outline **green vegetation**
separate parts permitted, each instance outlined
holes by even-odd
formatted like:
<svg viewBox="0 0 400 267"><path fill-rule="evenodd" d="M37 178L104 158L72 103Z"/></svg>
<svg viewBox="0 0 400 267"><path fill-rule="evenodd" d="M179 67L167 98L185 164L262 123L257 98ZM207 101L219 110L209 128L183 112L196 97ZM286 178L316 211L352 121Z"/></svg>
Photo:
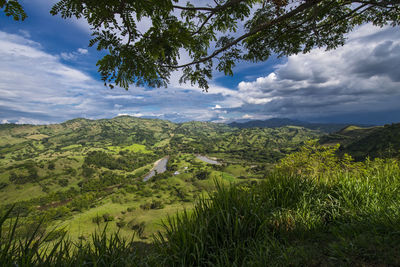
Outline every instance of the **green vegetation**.
<svg viewBox="0 0 400 267"><path fill-rule="evenodd" d="M18 234L26 232L25 225L43 218L42 229L49 229L62 226L67 228L69 238L76 240L89 237L95 228L94 216L108 214L116 219L107 223L110 231L119 230L121 236L130 237L132 229L129 225L143 225L140 236L134 238L150 242L149 237L160 228L161 220L185 208L190 209L198 198L215 189L214 180L219 180L225 184L262 179L276 161L299 147L304 141L318 137L322 133L297 127L286 127L274 129L236 129L223 124L196 122L176 124L167 121L142 119L123 116L108 120L99 120L75 119L61 124L37 126L31 125L0 125L0 208L5 211L15 204L11 217L19 216L24 222L17 230ZM147 182L142 180L153 167L154 162L169 155L166 173L158 173ZM196 153L218 158L222 165L210 165L195 158Z"/></svg>
<svg viewBox="0 0 400 267"><path fill-rule="evenodd" d="M113 88L114 84L127 89L131 84L157 86L165 86L169 83L172 73L179 69L183 70L179 82L189 82L206 90L215 70L226 75L233 75L233 70L236 64L241 61L256 62L267 61L271 55L286 56L301 53L307 53L315 47L333 49L345 43L346 35L359 25L370 23L377 26L397 26L400 22L398 14L399 1L367 1L349 0L345 1L309 0L292 1L276 0L221 0L204 3L189 1L181 2L176 0L138 1L127 1L122 4L118 1L111 2L79 0L57 0L50 13L66 19L73 17L86 20L90 26L93 38L89 41L89 46L96 46L98 50L105 50L106 55L96 63L103 81ZM152 26L143 31L136 21L145 20ZM183 50L189 59L181 65L180 58Z"/></svg>
<svg viewBox="0 0 400 267"><path fill-rule="evenodd" d="M78 119L55 125L40 126L26 125L0 125L0 211L5 215L1 230L0 247L4 262L32 265L48 264L79 265L84 261L106 267L113 259L116 265L129 265L126 258L136 265L261 265L264 261L274 265L343 265L361 262L366 265L399 264L396 252L400 249L398 243L400 172L397 158L398 125L369 128L347 127L335 135L321 136L320 132L292 126L279 128L239 129L220 124L197 122L177 124L159 120L150 120L127 117L118 117L113 119L94 121ZM166 172L157 173L144 183L143 178L153 169L154 163L167 157ZM362 155L367 147L370 154L386 157L354 161L351 155ZM203 155L217 159L220 164L210 164L199 159L196 155ZM335 145L338 136L347 136L342 146ZM361 140L369 140L366 146L356 146Z"/></svg>
<svg viewBox="0 0 400 267"><path fill-rule="evenodd" d="M321 138L320 143L325 144L334 144L339 143L341 144L340 151L341 154L348 153L357 160L361 161L366 159L368 157L372 159L375 158L383 158L398 157L400 154L400 124L394 124L390 125L386 125L382 127L376 127L364 128L353 126L347 127L336 133L325 136Z"/></svg>
<svg viewBox="0 0 400 267"><path fill-rule="evenodd" d="M144 153L151 153L151 151L147 150L145 145L137 144L132 144L132 145L124 147L114 146L109 146L108 149L115 152L125 151L129 151L137 153L139 152Z"/></svg>
<svg viewBox="0 0 400 267"><path fill-rule="evenodd" d="M198 197L194 208L164 218L164 230L156 234L152 243L146 244L125 238L121 234L122 229L128 228L136 240L144 239L147 224L139 219L122 220L110 212L98 213L90 217L92 224L101 227L97 232L81 238L79 243L71 243L62 229L43 233L40 224L28 231L27 237L19 236L15 230L19 228L17 220L9 219L15 211L10 209L1 219L0 255L3 263L31 266L44 265L61 265L66 266L87 264L102 266L263 266L267 263L271 266L313 266L317 265L396 266L400 264L399 250L400 246L400 165L397 159L378 159L354 163L349 155L338 157L335 153L339 147L322 147L313 142L308 142L303 148L281 160L263 180L245 181L228 185L221 180L216 181L216 191ZM157 211L163 208L163 198L144 203L138 207L125 209L125 213L150 210ZM179 159L191 160L191 156L186 154L173 159L178 169L187 164ZM114 234L108 234L106 229L117 222L118 231ZM177 176L161 180L165 183L170 180L178 182ZM196 171L201 177L211 175L207 172Z"/></svg>
<svg viewBox="0 0 400 267"><path fill-rule="evenodd" d="M181 265L188 266L216 265L221 266L262 266L266 263L271 266L360 265L368 266L387 265L400 265L400 258L398 252L400 245L399 233L400 211L400 170L398 162L394 160L377 160L358 164L350 164L347 169L332 169L326 174L310 173L296 174L282 165L280 170L271 174L262 182L254 186L248 185L225 187L219 186L217 192L211 195L211 199L201 199L191 213L185 213L169 220L164 233L157 236L156 245L165 266ZM338 160L333 157L332 166L336 166ZM306 156L302 151L298 158ZM304 166L304 170L308 170L308 166Z"/></svg>

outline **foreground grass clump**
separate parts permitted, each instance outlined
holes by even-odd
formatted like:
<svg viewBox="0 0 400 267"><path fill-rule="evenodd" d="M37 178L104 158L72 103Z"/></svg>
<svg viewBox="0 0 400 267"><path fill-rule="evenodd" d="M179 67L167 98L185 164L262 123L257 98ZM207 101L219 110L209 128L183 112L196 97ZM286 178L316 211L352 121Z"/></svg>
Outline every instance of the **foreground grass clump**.
<svg viewBox="0 0 400 267"><path fill-rule="evenodd" d="M137 254L144 249L143 244L139 244L121 238L118 233L110 234L106 233L106 226L102 231L91 234L91 239L87 241L73 242L68 239L65 234L53 240L54 230L45 234L40 231L41 226L40 222L31 234L25 238L17 238L15 231L18 226L18 220L12 221L5 223L11 210L0 218L0 266L102 266L137 266L144 257ZM3 232L5 227L6 233Z"/></svg>
<svg viewBox="0 0 400 267"><path fill-rule="evenodd" d="M193 211L167 221L165 232L157 237L156 243L160 256L159 260L166 266L178 265L193 266L211 265L224 266L282 266L295 265L299 266L326 265L352 265L361 266L400 265L400 170L397 160L376 160L372 162L350 164L346 158L347 168L327 171L327 177L320 173L295 174L282 168L272 174L263 182L254 186L232 186L228 188L219 186L217 192L211 196L211 200L201 200ZM335 156L327 152L325 157L320 157L321 162Z"/></svg>

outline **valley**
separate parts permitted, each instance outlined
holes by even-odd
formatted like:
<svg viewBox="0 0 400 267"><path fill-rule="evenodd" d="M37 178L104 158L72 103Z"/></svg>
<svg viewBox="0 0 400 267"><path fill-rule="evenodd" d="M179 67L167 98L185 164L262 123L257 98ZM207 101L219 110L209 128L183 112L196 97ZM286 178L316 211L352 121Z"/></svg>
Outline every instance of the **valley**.
<svg viewBox="0 0 400 267"><path fill-rule="evenodd" d="M25 223L25 229L20 229L20 233L29 232L29 225L43 217L43 229L56 229L61 234L66 231L72 239L86 239L94 230L107 224L110 231L118 230L125 236L129 236L136 231L139 240L146 240L161 227L161 222L168 215L173 215L185 208L190 210L198 198L204 197L215 188L215 180L225 184L236 183L250 183L264 178L274 163L286 155L296 150L304 141L317 138L323 133L295 126L272 129L236 129L223 124L196 122L177 124L166 121L142 119L124 116L108 120L97 120L75 119L61 124L36 126L32 125L0 125L0 201L2 211L14 206L13 216L20 216Z"/></svg>
<svg viewBox="0 0 400 267"><path fill-rule="evenodd" d="M77 119L54 125L0 125L0 209L6 217L0 225L8 233L15 231L10 242L28 239L32 236L42 242L40 246L57 248L61 239L76 248L56 252L64 264L70 252L76 254L70 259L74 262L95 256L101 259L110 253L113 260L122 253L123 257L117 259L125 265L158 266L162 256L164 267L172 264L195 265L208 259L229 263L235 261L256 265L265 261L264 257L278 265L328 264L345 261L341 255L347 255L353 263L360 257L367 257L362 251L380 251L372 262L400 263L399 257L389 258L400 245L393 236L398 229L398 197L400 170L397 157L400 150L399 124L371 127L346 126L337 132L328 134L322 131L295 126L268 128L237 128L221 124L201 122L174 123L167 121L122 116L111 119L95 120ZM376 250L381 235L392 244ZM240 251L237 256L226 256L232 249ZM351 242L357 248L354 252L347 246ZM311 245L312 240L318 240L318 245ZM284 260L273 255L286 255ZM253 252L260 255L248 258ZM318 249L324 244L329 244L326 248ZM197 250L200 256L192 256ZM92 244L97 250L92 252Z"/></svg>

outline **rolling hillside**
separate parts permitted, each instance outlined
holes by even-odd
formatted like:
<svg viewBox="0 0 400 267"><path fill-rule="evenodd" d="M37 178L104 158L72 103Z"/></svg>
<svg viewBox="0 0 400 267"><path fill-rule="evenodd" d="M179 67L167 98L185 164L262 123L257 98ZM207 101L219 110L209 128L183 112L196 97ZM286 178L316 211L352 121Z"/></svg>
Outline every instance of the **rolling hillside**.
<svg viewBox="0 0 400 267"><path fill-rule="evenodd" d="M292 126L270 129L239 129L220 124L201 122L191 122L176 124L168 121L121 116L116 118L98 120L76 119L59 124L47 125L16 125L8 124L0 125L0 209L5 209L15 205L13 216L21 216L26 223L20 233L30 232L28 225L40 217L46 219L43 227L66 226L72 238L84 238L96 228L96 224L110 224L111 229L120 229L121 233L128 235L134 229L141 229L141 238L145 238L157 229L162 218L185 207L190 208L198 198L214 187L214 180L218 179L225 183L249 182L263 178L270 168L277 160L294 151L306 140L318 138L322 133L300 127ZM169 157L165 173L157 173L146 182L142 180L153 168L156 161ZM214 165L203 162L196 157L200 154L216 158L223 165Z"/></svg>
<svg viewBox="0 0 400 267"><path fill-rule="evenodd" d="M388 125L377 127L362 128L357 126L348 126L336 133L321 137L320 142L322 144L333 144L337 143L341 144L340 151L342 153L347 153L354 157L357 160L362 160L369 156L372 159L378 157L382 158L398 156L400 153L400 124L391 124L393 125Z"/></svg>

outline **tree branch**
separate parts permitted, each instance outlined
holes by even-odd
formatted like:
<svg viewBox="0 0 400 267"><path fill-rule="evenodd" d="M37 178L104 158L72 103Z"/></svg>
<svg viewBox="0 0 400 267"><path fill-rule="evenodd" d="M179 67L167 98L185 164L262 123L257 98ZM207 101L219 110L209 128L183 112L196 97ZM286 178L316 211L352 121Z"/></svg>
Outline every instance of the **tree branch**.
<svg viewBox="0 0 400 267"><path fill-rule="evenodd" d="M242 2L247 1L245 0L229 0L231 1L227 1L224 5L218 5L214 7L187 7L183 6L173 5L173 8L178 9L189 11L206 11L213 12L220 11L239 3Z"/></svg>
<svg viewBox="0 0 400 267"><path fill-rule="evenodd" d="M179 9L187 11L211 11L211 12L215 10L215 8L209 7L188 7L173 5L172 7L176 9Z"/></svg>
<svg viewBox="0 0 400 267"><path fill-rule="evenodd" d="M212 54L206 57L181 65L169 66L165 66L167 67L176 69L185 67L205 62L213 58L217 55L235 45L247 38L254 35L267 28L278 23L280 23L285 20L296 15L301 12L314 6L323 1L324 0L310 0L312 1L307 1L299 6L295 9L275 19L261 24L257 27L251 30L247 33L237 38L223 47L214 51Z"/></svg>

